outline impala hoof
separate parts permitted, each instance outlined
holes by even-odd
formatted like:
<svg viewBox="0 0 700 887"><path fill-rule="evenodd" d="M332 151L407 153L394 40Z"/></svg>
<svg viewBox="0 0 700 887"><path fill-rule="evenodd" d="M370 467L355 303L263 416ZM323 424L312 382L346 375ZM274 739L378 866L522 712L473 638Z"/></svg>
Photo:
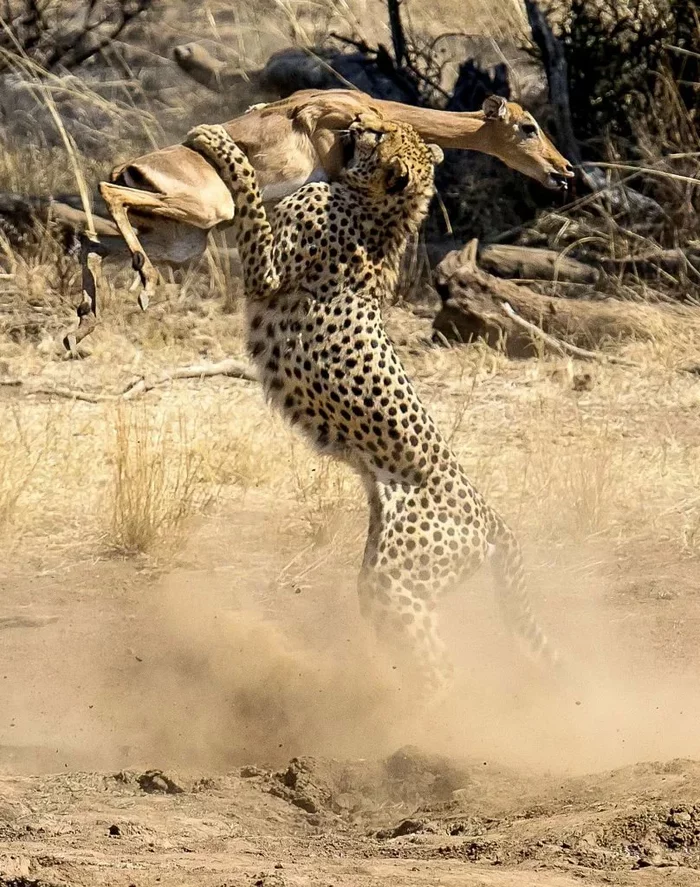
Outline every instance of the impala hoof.
<svg viewBox="0 0 700 887"><path fill-rule="evenodd" d="M77 355L77 344L76 337L74 333L69 333L64 336L62 340L62 344L64 348L74 359Z"/></svg>

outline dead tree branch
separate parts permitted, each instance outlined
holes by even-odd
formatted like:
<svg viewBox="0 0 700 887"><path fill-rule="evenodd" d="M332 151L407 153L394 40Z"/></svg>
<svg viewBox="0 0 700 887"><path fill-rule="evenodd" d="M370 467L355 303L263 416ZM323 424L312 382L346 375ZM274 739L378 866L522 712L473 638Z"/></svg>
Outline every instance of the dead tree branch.
<svg viewBox="0 0 700 887"><path fill-rule="evenodd" d="M85 0L68 11L62 0L7 0L2 15L3 30L0 34L0 47L11 53L21 52L41 67L49 71L75 68L102 50L119 37L127 26L152 5L153 0Z"/></svg>
<svg viewBox="0 0 700 887"><path fill-rule="evenodd" d="M141 377L128 383L121 391L110 393L97 391L93 392L42 383L36 383L32 380L16 378L0 379L0 386L15 387L31 395L41 394L92 403L116 402L133 400L143 394L177 380L193 378L198 379L210 378L214 376L225 376L250 381L258 381L258 376L250 366L234 359L227 359L217 363L187 366L173 369L161 375L151 378Z"/></svg>
<svg viewBox="0 0 700 887"><path fill-rule="evenodd" d="M558 143L564 154L577 166L581 161L581 152L573 128L569 98L568 77L567 64L563 47L554 35L545 15L534 0L525 0L525 5L533 40L540 51L548 83L550 102L556 115Z"/></svg>
<svg viewBox="0 0 700 887"><path fill-rule="evenodd" d="M594 360L604 363L609 363L632 368L642 368L637 364L615 356L582 348L556 338L545 332L537 325L526 320L519 315L508 302L504 300L499 306L503 313L508 317L518 326L540 339L546 345L560 354L573 356L586 360Z"/></svg>
<svg viewBox="0 0 700 887"><path fill-rule="evenodd" d="M401 0L387 0L389 21L395 62L398 68L403 67L408 58L407 44L400 13Z"/></svg>

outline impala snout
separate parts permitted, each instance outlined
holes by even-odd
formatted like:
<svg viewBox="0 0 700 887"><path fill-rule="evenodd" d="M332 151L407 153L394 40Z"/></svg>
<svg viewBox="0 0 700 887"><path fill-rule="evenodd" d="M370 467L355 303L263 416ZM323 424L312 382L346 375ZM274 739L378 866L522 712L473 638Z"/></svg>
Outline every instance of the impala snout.
<svg viewBox="0 0 700 887"><path fill-rule="evenodd" d="M567 164L563 171L550 172L548 176L547 187L553 190L559 190L563 191L567 189L570 181L574 177L575 172L571 164Z"/></svg>

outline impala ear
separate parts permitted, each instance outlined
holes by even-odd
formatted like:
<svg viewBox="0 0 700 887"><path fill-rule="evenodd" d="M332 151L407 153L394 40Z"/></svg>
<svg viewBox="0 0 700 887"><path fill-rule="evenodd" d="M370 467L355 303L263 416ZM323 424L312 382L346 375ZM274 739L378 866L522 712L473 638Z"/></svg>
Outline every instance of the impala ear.
<svg viewBox="0 0 700 887"><path fill-rule="evenodd" d="M438 165L443 162L444 158L444 154L440 146L431 142L427 146L432 155L434 165Z"/></svg>
<svg viewBox="0 0 700 887"><path fill-rule="evenodd" d="M493 95L486 97L481 108L487 119L495 119L506 120L508 113L507 100L501 96Z"/></svg>

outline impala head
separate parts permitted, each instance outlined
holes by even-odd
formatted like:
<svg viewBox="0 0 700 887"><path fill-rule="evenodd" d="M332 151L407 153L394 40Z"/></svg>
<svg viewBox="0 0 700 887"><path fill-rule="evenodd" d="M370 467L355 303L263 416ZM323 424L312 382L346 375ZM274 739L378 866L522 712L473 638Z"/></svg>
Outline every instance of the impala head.
<svg viewBox="0 0 700 887"><path fill-rule="evenodd" d="M490 151L510 167L536 180L551 190L565 190L574 174L572 166L557 150L532 115L516 103L508 101L502 97L493 95L486 98L482 107L486 122L484 128L487 134Z"/></svg>

